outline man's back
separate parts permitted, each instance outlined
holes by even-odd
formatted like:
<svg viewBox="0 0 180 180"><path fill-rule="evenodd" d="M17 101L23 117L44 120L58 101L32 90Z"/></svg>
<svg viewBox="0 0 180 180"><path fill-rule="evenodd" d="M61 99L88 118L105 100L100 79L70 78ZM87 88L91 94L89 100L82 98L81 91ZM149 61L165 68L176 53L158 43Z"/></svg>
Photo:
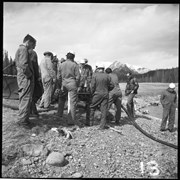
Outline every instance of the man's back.
<svg viewBox="0 0 180 180"><path fill-rule="evenodd" d="M108 91L113 89L114 85L113 85L111 80L109 76L105 73L101 72L96 72L98 73L95 73L92 79L91 85L92 87L92 93L96 92L97 93L108 93Z"/></svg>
<svg viewBox="0 0 180 180"><path fill-rule="evenodd" d="M74 62L70 60L67 59L64 63L60 64L59 69L59 75L62 80L79 80L80 76L79 69L78 65Z"/></svg>

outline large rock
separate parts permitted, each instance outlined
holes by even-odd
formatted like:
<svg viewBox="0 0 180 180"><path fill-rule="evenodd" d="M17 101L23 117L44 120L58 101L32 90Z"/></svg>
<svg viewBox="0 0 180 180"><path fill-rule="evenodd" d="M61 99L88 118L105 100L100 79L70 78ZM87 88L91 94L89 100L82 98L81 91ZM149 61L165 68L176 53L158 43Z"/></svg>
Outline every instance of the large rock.
<svg viewBox="0 0 180 180"><path fill-rule="evenodd" d="M25 144L27 145L23 145L22 148L23 152L27 155L32 156L40 156L42 154L43 150L43 145L39 144Z"/></svg>
<svg viewBox="0 0 180 180"><path fill-rule="evenodd" d="M58 152L54 152L50 153L46 160L46 163L54 166L64 166L65 162L65 159L63 154Z"/></svg>

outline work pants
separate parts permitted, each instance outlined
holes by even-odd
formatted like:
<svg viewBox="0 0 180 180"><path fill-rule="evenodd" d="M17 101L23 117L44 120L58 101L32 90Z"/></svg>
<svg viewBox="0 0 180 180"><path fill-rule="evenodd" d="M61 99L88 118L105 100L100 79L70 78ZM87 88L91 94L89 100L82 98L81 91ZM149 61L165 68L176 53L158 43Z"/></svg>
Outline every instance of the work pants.
<svg viewBox="0 0 180 180"><path fill-rule="evenodd" d="M32 96L34 87L34 79L32 76L30 79L26 79L28 78L24 75L25 74L19 73L17 75L17 81L19 89L18 88L19 98L19 114L18 112L19 117L19 121L22 122L27 122L29 120L30 108L32 100Z"/></svg>
<svg viewBox="0 0 180 180"><path fill-rule="evenodd" d="M53 80L51 79L49 80L44 82L43 80L43 85L44 93L43 93L41 101L39 106L41 107L48 108L50 106L52 94L53 88Z"/></svg>
<svg viewBox="0 0 180 180"><path fill-rule="evenodd" d="M111 107L113 103L114 103L116 107L115 120L116 124L117 122L118 124L121 117L121 104L122 100L121 96L117 95L117 94L112 92L112 94L110 91L109 95L108 108L108 110L109 110ZM109 111L108 111L108 115L110 114ZM108 116L106 117L108 118Z"/></svg>
<svg viewBox="0 0 180 180"><path fill-rule="evenodd" d="M100 105L101 117L101 119L100 128L104 128L106 124L106 120L108 108L108 94L96 93L98 94L94 94L92 98L92 101L90 107L90 125L92 126L94 123L94 118L95 110L97 109L98 105Z"/></svg>
<svg viewBox="0 0 180 180"><path fill-rule="evenodd" d="M129 114L133 119L134 117L134 104L133 99L135 95L134 93L130 93L128 96L127 103L127 110Z"/></svg>
<svg viewBox="0 0 180 180"><path fill-rule="evenodd" d="M72 121L73 125L74 123L78 125L79 124L77 120L76 119L77 100L77 86L75 81L70 81L72 82L67 82L67 83L63 85L63 89L59 96L58 109L58 114L61 118L63 116L64 106L68 96L68 92L69 93L70 103L70 111L68 113L69 118L68 119L69 123L72 123L70 122L72 119L73 123Z"/></svg>
<svg viewBox="0 0 180 180"><path fill-rule="evenodd" d="M173 130L175 121L175 116L176 106L174 105L165 105L163 108L163 115L161 125L161 129L164 130L165 130L167 122L167 120L169 121L168 124L168 128L169 130Z"/></svg>

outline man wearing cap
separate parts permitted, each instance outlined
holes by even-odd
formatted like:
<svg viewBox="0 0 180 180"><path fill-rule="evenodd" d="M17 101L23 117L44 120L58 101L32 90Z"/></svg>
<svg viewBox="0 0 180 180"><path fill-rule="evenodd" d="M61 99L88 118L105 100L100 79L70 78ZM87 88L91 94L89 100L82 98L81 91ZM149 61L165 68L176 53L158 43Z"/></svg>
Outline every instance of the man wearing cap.
<svg viewBox="0 0 180 180"><path fill-rule="evenodd" d="M97 67L98 71L93 75L91 83L92 101L90 107L90 120L89 124L91 127L94 123L94 117L95 111L100 104L101 116L101 121L99 129L105 129L107 128L106 123L107 114L108 110L108 105L109 91L111 91L114 87L113 83L108 75L109 74L104 73L104 71L105 67L103 65Z"/></svg>
<svg viewBox="0 0 180 180"><path fill-rule="evenodd" d="M92 67L86 63L89 61L87 59L83 59L82 61L81 59L80 66L80 70L81 76L80 83L79 88L80 86L79 91L80 91L84 89L84 88L88 91L90 91L90 85L92 77L93 71L92 72Z"/></svg>
<svg viewBox="0 0 180 180"><path fill-rule="evenodd" d="M137 91L139 87L139 85L137 79L134 77L133 76L131 73L127 73L127 78L128 78L126 87L125 92L125 96L128 96L127 103L127 110L129 114L133 119L135 115L134 114L134 104L133 99L137 93Z"/></svg>
<svg viewBox="0 0 180 180"><path fill-rule="evenodd" d="M28 50L35 47L36 43L36 40L29 34L24 37L23 44L21 44L16 52L15 56L15 60L17 71L17 81L19 89L18 88L19 98L19 112L18 116L19 120L18 124L28 128L31 123L29 122L30 106L32 101L32 97L34 86L34 72L32 64L31 60L30 62L29 54Z"/></svg>
<svg viewBox="0 0 180 180"><path fill-rule="evenodd" d="M160 131L165 131L166 129L167 120L169 119L168 126L168 130L171 132L175 131L174 130L175 116L175 112L177 105L177 94L175 90L175 85L174 83L170 83L169 86L170 87L166 89L166 90L162 92L160 99L160 101L163 107L163 115L161 124Z"/></svg>
<svg viewBox="0 0 180 180"><path fill-rule="evenodd" d="M113 90L109 92L108 110L110 109L112 104L114 103L116 107L115 122L117 124L119 124L119 121L121 117L121 107L122 97L122 93L119 85L119 81L117 76L116 74L112 72L111 68L107 68L105 71L110 77L114 85L114 86ZM110 114L108 111L108 115ZM108 116L107 119L108 121Z"/></svg>
<svg viewBox="0 0 180 180"><path fill-rule="evenodd" d="M77 89L79 85L80 77L79 67L78 67L77 63L74 62L75 54L74 52L68 52L66 56L67 57L66 61L61 64L58 69L58 79L61 89L60 97L59 97L58 116L60 117L64 116L63 115L64 106L69 92L70 104L70 112L68 112L69 117L70 116L68 124L74 124L79 125L79 123L77 119L76 120L76 115L77 97ZM71 117L73 122L70 122Z"/></svg>
<svg viewBox="0 0 180 180"><path fill-rule="evenodd" d="M88 126L90 119L90 109L91 97L90 86L93 72L92 69L92 67L86 63L88 63L88 60L86 59L82 59L80 62L80 72L81 76L80 83L78 90L79 93L89 93L87 94L80 94L78 95L78 99L86 102L86 123Z"/></svg>
<svg viewBox="0 0 180 180"><path fill-rule="evenodd" d="M41 62L40 65L42 81L44 90L44 92L41 99L39 106L40 108L44 108L44 109L48 110L51 102L51 100L53 89L53 85L56 81L56 73L54 69L53 68L53 53L48 51L44 53L44 58Z"/></svg>

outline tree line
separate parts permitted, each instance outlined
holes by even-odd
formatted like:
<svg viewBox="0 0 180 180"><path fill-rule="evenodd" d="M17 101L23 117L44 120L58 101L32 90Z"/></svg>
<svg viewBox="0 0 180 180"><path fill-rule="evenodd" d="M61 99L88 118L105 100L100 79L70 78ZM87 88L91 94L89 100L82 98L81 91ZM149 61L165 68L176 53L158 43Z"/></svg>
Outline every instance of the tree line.
<svg viewBox="0 0 180 180"><path fill-rule="evenodd" d="M179 68L177 67L178 68L165 69L161 69L153 70L143 74L134 74L134 77L136 77L139 83L140 82L153 82L168 83L175 82L173 83L178 83L179 73ZM112 71L117 74L120 83L121 82L126 82L127 80L126 73L130 72L125 69L119 69L117 68ZM133 72L132 73L133 75Z"/></svg>
<svg viewBox="0 0 180 180"><path fill-rule="evenodd" d="M13 75L17 75L17 71L15 66L14 65L10 66L8 65L15 63L14 62L11 57L8 57L8 51L4 50L3 53L3 69L5 68L7 69L3 70L3 75L4 74ZM6 68L8 66L10 67Z"/></svg>

